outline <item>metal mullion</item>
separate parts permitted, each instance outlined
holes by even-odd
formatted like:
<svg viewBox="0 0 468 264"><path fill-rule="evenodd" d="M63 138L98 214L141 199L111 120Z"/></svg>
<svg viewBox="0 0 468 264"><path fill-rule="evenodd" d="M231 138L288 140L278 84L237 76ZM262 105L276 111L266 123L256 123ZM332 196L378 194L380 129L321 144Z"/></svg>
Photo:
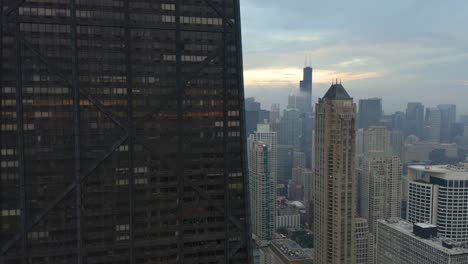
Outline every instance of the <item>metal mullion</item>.
<svg viewBox="0 0 468 264"><path fill-rule="evenodd" d="M70 5L72 20L71 30L72 52L72 75L73 103L73 115L74 137L74 149L75 157L74 161L75 165L75 176L74 180L75 188L76 223L77 247L76 251L77 253L77 264L83 264L82 237L82 211L81 174L81 162L80 129L80 89L79 76L78 41L76 19L76 0L70 0Z"/></svg>
<svg viewBox="0 0 468 264"><path fill-rule="evenodd" d="M3 100L3 37L4 33L3 30L4 26L3 13L4 0L0 0L0 10L3 12L0 12L0 34L1 32L0 38L0 124L3 124L3 116L1 113L3 113L3 104L1 103ZM3 139L2 141L3 134L1 130L0 131L0 149L4 148L3 147ZM0 263L2 264L4 263L4 259L3 255L0 255Z"/></svg>
<svg viewBox="0 0 468 264"><path fill-rule="evenodd" d="M196 191L199 195L205 199L210 202L211 205L221 213L224 213L224 207L222 206L208 194L202 189L198 186L194 185L192 182L188 181L184 184L190 187ZM228 216L229 221L235 225L235 226L241 230L245 229L244 228L240 222L240 221L236 219L231 216Z"/></svg>
<svg viewBox="0 0 468 264"><path fill-rule="evenodd" d="M241 20L239 0L233 0L235 12L235 31L237 62L237 79L239 88L238 91L240 125L241 143L241 156L243 180L244 202L245 221L243 233L244 235L245 245L247 253L247 260L249 264L253 261L251 236L250 213L250 204L249 177L246 158L247 156L246 129L245 131L246 123L245 116L244 87L243 70L242 47Z"/></svg>
<svg viewBox="0 0 468 264"><path fill-rule="evenodd" d="M178 217L177 221L178 229L177 245L178 251L177 262L181 264L184 263L184 253L183 249L184 245L183 236L184 229L183 212L184 182L184 143L183 136L184 138L183 109L183 98L184 88L186 84L183 82L182 63L181 59L183 46L181 42L181 25L180 20L182 5L182 0L177 0L175 4L175 12L176 28L175 32L176 36L176 81L177 103L177 154L176 161L173 163L175 175L178 181L178 186L177 190L178 194L177 213Z"/></svg>
<svg viewBox="0 0 468 264"><path fill-rule="evenodd" d="M15 19L15 40L16 74L16 124L18 133L17 134L17 147L18 167L18 171L20 183L20 219L22 232L25 233L27 221L27 205L26 186L25 159L24 150L25 152L24 135L24 124L23 91L23 79L22 50L21 40L17 37L21 34L20 23ZM23 236L21 240L21 263L26 264L27 244L26 236ZM18 16L18 9L15 10L15 18L19 17Z"/></svg>
<svg viewBox="0 0 468 264"><path fill-rule="evenodd" d="M16 2L14 3L8 3L9 8L8 6L7 10L3 11L3 8L2 8L1 12L3 12L3 19L5 19L6 20L9 15L13 12L17 10L25 1L26 0L16 0L18 1L13 0L10 2ZM14 15L17 16L17 14Z"/></svg>
<svg viewBox="0 0 468 264"><path fill-rule="evenodd" d="M133 106L133 79L131 55L131 38L130 17L130 13L129 0L124 0L125 18L125 49L126 71L127 107L127 117L128 145L128 161L129 195L129 216L130 220L129 225L130 246L129 263L133 264L135 256L134 251L134 231L135 227L134 220L134 153L134 141Z"/></svg>
<svg viewBox="0 0 468 264"><path fill-rule="evenodd" d="M227 107L228 103L227 88L227 66L228 68L226 52L227 46L226 32L223 32L222 36L222 40L223 44L222 47L222 72L223 102L223 167L224 189L224 235L225 239L224 244L224 262L229 264L229 253L230 247L229 242L230 238L229 225L229 221L226 220L231 217L230 212L230 200L228 170L229 160L228 137L229 133L228 128L228 111ZM225 16L226 14L226 1L227 0L223 1L223 7L221 15L223 19L223 29L226 29L226 24L227 20ZM206 0L207 3L210 4L210 0Z"/></svg>
<svg viewBox="0 0 468 264"><path fill-rule="evenodd" d="M223 19L223 32L225 32L226 28L225 22L226 23L231 27L233 27L234 26L232 22L227 18L226 13L226 1L223 1L223 4L222 11L210 0L205 0L205 1L217 14L219 16Z"/></svg>
<svg viewBox="0 0 468 264"><path fill-rule="evenodd" d="M11 247L14 246L15 242L23 238L27 232L28 232L35 226L45 217L47 216L49 212L53 210L66 196L76 188L75 182L73 182L59 195L57 197L45 210L35 217L33 221L28 224L25 230L18 233L11 239L7 242L4 245L1 249L0 255L2 256L6 254ZM115 143L103 157L97 162L85 173L81 175L80 183L82 182L93 172L106 160L111 156L114 152L123 142L127 140L129 134L126 134L117 141Z"/></svg>
<svg viewBox="0 0 468 264"><path fill-rule="evenodd" d="M19 37L23 45L31 51L38 57L40 61L46 65L48 70L53 74L61 78L71 86L73 87L73 83L71 83L68 77L57 69L50 63L46 57L45 57L33 47L31 43L26 40L21 34ZM123 125L121 121L108 110L106 108L102 103L91 95L90 95L88 91L82 87L80 87L80 93L88 100L94 104L99 111L103 113L117 125L126 131L126 126Z"/></svg>

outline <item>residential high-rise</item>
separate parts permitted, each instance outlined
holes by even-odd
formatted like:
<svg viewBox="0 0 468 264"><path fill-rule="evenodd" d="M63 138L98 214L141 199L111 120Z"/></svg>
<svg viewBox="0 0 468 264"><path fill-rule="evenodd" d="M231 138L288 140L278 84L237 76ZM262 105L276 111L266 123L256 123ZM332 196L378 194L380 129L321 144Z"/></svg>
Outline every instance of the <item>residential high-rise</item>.
<svg viewBox="0 0 468 264"><path fill-rule="evenodd" d="M238 0L200 1L71 0L67 1L42 0L38 1L2 1L1 139L0 228L0 263L95 263L249 263L250 232L245 148L244 103L239 5Z"/></svg>
<svg viewBox="0 0 468 264"><path fill-rule="evenodd" d="M270 176L270 178L274 178L276 183L277 175L277 155L278 157L277 151L278 147L277 146L277 132L272 131L269 124L258 124L255 133L249 136L249 140L254 141L260 141L266 143L270 146L271 150L270 162L271 162L273 167L269 170Z"/></svg>
<svg viewBox="0 0 468 264"><path fill-rule="evenodd" d="M401 182L402 164L398 156L392 154L389 142L389 131L383 127L374 127L372 126L365 130L364 141L365 151L363 171L363 186L361 203L362 216L368 220L370 234L376 234L376 225L378 219L385 219L391 217L400 217L401 213Z"/></svg>
<svg viewBox="0 0 468 264"><path fill-rule="evenodd" d="M271 143L267 142L253 140L253 137L249 137L249 173L250 191L251 217L252 231L255 237L255 239L260 241L271 240L276 229L276 217L277 213L276 208L276 178L274 173L276 163L274 160L274 153Z"/></svg>
<svg viewBox="0 0 468 264"><path fill-rule="evenodd" d="M405 135L406 136L414 135L421 139L423 138L424 116L424 107L421 103L417 102L410 102L407 106L406 112Z"/></svg>
<svg viewBox="0 0 468 264"><path fill-rule="evenodd" d="M355 237L356 197L355 154L356 126L356 105L341 84L336 83L332 85L316 106L316 112L314 164L314 209L315 263L328 264L336 264L343 263L352 264L356 263Z"/></svg>
<svg viewBox="0 0 468 264"><path fill-rule="evenodd" d="M441 140L442 120L441 112L439 108L426 108L425 122L424 129L424 136L423 138L425 141L438 143Z"/></svg>
<svg viewBox="0 0 468 264"><path fill-rule="evenodd" d="M409 184L408 193L408 199L407 220L412 223L430 223L436 225L438 229L438 236L459 242L468 242L468 163L462 163L457 165L417 166L409 166L408 171Z"/></svg>
<svg viewBox="0 0 468 264"><path fill-rule="evenodd" d="M382 98L371 98L369 99L363 99L359 100L359 104L358 121L359 128L363 128L365 129L371 126L375 126L380 125L380 120L383 114L382 105Z"/></svg>
<svg viewBox="0 0 468 264"><path fill-rule="evenodd" d="M376 253L376 263L381 264L403 264L407 263L416 264L457 264L468 263L468 246L464 243L456 243L437 237L434 225L422 223L414 225L399 219L378 220L377 250Z"/></svg>
<svg viewBox="0 0 468 264"><path fill-rule="evenodd" d="M456 122L456 105L450 104L440 104L442 105L438 105L441 115L441 128L440 135L442 144L443 143L450 143L452 142L451 133L452 124Z"/></svg>

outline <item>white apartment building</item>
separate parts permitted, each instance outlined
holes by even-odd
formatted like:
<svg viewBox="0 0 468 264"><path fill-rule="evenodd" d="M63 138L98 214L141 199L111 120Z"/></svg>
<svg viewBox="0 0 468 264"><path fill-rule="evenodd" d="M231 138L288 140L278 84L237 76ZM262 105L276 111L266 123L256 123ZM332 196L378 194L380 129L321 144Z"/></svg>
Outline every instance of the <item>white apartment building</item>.
<svg viewBox="0 0 468 264"><path fill-rule="evenodd" d="M408 187L408 197L407 220L412 223L431 223L438 227L438 236L460 242L468 242L468 163L462 163L457 165L417 166L410 166L408 169L408 176L409 180Z"/></svg>

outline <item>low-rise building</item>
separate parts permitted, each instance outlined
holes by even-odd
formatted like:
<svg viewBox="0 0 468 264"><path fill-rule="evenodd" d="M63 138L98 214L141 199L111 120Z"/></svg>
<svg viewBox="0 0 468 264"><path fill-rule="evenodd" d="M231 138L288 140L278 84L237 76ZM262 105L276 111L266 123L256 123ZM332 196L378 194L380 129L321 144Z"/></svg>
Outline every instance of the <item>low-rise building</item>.
<svg viewBox="0 0 468 264"><path fill-rule="evenodd" d="M313 264L313 249L304 249L298 244L292 240L288 239L279 239L277 240L272 240L268 247L261 248L260 261L261 264L288 264L292 263L297 264Z"/></svg>
<svg viewBox="0 0 468 264"><path fill-rule="evenodd" d="M412 224L397 218L383 220L378 220L376 263L381 264L462 264L468 263L468 243L454 242L450 240L444 240L437 237L437 226L430 224Z"/></svg>

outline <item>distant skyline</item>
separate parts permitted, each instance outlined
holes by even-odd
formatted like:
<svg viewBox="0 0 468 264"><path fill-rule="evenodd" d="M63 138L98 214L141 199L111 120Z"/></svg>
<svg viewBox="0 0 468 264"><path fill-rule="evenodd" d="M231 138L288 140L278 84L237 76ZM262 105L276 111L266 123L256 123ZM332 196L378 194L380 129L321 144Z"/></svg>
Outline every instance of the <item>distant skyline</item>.
<svg viewBox="0 0 468 264"><path fill-rule="evenodd" d="M244 73L246 96L255 96L262 104L262 108L269 109L272 102L279 102L282 108L286 107L287 95L293 90L298 91L306 56L314 69L313 99L314 103L322 96L330 86L333 79L342 79L344 85L356 102L360 99L378 97L382 98L385 114L405 110L407 102L418 101L429 107L450 103L457 104L457 114L468 114L468 35L467 24L468 2L463 0L441 1L429 0L425 1L407 0L400 0L385 2L367 0L359 1L344 1L334 0L326 1L296 0L292 1L244 0L241 4L243 39Z"/></svg>

